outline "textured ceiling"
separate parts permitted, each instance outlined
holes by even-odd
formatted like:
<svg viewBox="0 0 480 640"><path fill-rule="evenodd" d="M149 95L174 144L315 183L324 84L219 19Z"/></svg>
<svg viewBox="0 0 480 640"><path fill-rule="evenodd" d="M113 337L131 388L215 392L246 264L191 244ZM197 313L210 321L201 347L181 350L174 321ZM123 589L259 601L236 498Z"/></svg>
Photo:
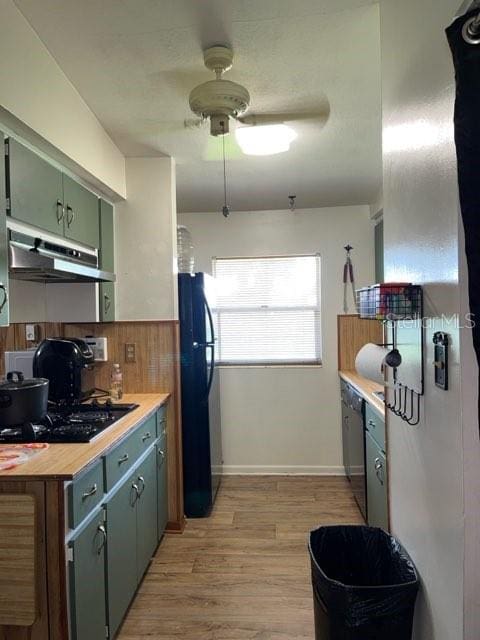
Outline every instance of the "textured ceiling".
<svg viewBox="0 0 480 640"><path fill-rule="evenodd" d="M213 77L203 66L202 47L218 43L229 43L235 50L234 67L227 77L248 87L252 98L252 112L310 110L329 102L332 114L324 127L314 122L293 125L299 135L289 153L267 157L242 157L231 136L227 142L229 191L229 203L233 210L249 210L286 208L290 192L296 194L299 208L370 203L375 199L381 183L381 123L379 16L376 2L365 0L15 0L17 5L113 139L127 156L172 155L177 161L178 211L210 211L220 209L223 201L221 141L208 136L208 129L188 130L183 127L183 119L192 117L188 105L188 92L197 84Z"/></svg>

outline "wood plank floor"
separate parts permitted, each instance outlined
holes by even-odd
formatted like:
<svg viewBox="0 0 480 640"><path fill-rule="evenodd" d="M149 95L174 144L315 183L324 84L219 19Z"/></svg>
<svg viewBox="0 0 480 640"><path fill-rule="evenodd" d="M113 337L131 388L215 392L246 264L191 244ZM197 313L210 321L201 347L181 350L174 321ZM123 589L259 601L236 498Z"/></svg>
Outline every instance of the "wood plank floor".
<svg viewBox="0 0 480 640"><path fill-rule="evenodd" d="M207 519L189 520L184 535L166 535L156 554L121 629L118 640L314 640L312 599L307 539L309 530L320 525L343 523L362 524L363 520L354 500L347 480L339 477L227 476L223 481L212 516Z"/></svg>

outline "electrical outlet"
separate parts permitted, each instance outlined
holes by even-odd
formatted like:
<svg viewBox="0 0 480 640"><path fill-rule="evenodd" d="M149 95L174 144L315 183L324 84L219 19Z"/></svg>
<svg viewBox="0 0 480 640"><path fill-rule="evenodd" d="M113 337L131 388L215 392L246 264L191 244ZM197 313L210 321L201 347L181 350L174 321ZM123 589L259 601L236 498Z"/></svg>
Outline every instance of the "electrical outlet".
<svg viewBox="0 0 480 640"><path fill-rule="evenodd" d="M135 363L136 361L136 343L125 343L125 362L128 363Z"/></svg>

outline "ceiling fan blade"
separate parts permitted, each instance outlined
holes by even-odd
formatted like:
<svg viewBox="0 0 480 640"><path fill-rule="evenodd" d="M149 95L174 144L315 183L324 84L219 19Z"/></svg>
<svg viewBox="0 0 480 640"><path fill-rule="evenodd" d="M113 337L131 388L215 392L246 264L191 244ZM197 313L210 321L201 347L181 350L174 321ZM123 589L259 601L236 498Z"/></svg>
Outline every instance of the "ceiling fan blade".
<svg viewBox="0 0 480 640"><path fill-rule="evenodd" d="M237 118L239 122L245 125L254 126L280 124L287 122L302 121L313 121L325 124L329 118L330 112L330 107L318 111L306 112L285 112L265 114L251 114Z"/></svg>

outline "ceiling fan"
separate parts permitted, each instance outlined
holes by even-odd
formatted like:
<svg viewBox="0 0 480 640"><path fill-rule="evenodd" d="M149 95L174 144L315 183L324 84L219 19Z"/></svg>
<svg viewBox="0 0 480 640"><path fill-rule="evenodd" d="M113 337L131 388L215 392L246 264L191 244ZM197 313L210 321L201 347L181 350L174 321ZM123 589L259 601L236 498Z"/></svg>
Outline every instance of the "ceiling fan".
<svg viewBox="0 0 480 640"><path fill-rule="evenodd" d="M211 136L222 136L229 133L231 119L247 127L274 125L281 125L287 122L312 120L323 125L328 119L330 111L328 104L323 104L319 110L313 112L309 111L265 113L247 113L250 106L250 93L244 86L226 79L222 76L233 66L233 51L230 47L223 45L215 45L204 50L204 63L207 68L215 73L215 79L203 83L197 86L190 92L189 99L190 109L199 119L185 120L185 128L197 128L209 122Z"/></svg>

